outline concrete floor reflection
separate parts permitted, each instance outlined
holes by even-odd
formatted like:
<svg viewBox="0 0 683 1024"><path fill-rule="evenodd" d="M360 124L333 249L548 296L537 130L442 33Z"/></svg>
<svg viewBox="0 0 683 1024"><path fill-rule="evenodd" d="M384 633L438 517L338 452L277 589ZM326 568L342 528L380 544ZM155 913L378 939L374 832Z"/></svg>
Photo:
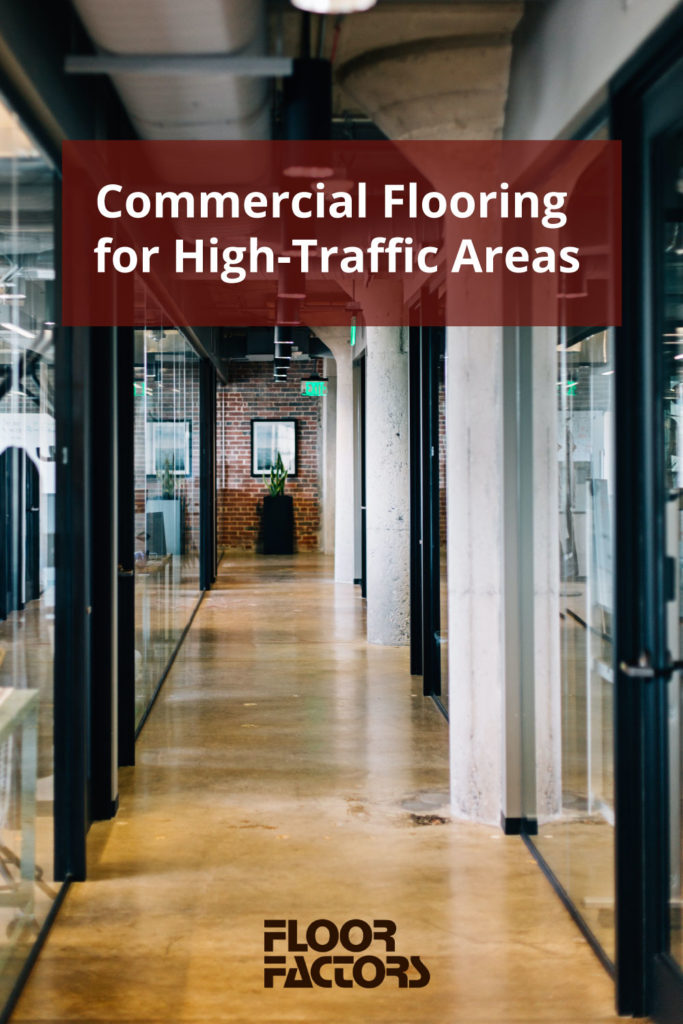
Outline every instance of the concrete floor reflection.
<svg viewBox="0 0 683 1024"><path fill-rule="evenodd" d="M580 583L565 584L562 594L563 610L560 632L560 651L562 670L561 712L562 718L562 807L560 813L547 821L541 821L535 843L611 961L615 958L613 716L612 645L600 623L594 620L592 630L587 630L586 587Z"/></svg>
<svg viewBox="0 0 683 1024"><path fill-rule="evenodd" d="M141 720L156 690L158 683L189 620L199 597L199 565L197 553L181 555L168 554L161 558L152 558L143 563L136 563L135 580L135 707L136 723Z"/></svg>
<svg viewBox="0 0 683 1024"><path fill-rule="evenodd" d="M204 601L138 744L138 767L121 772L121 809L115 821L94 825L90 838L91 882L73 887L13 1017L14 1021L107 1022L309 1022L372 1021L402 1024L614 1021L612 984L520 840L494 828L447 820L448 755L446 722L409 674L408 649L369 646L364 639L364 606L356 586L333 584L331 560L318 556L271 557L241 556L223 562L218 586ZM390 978L378 988L263 989L263 920L292 917L305 924L322 916L340 924L351 918L390 918L397 923L397 952L421 956L432 975L427 987L401 990Z"/></svg>
<svg viewBox="0 0 683 1024"><path fill-rule="evenodd" d="M54 811L53 804L53 714L54 588L50 585L39 599L28 602L23 609L12 611L5 620L0 621L0 708L8 696L18 690L34 691L37 695L37 756L33 771L22 778L22 730L16 726L0 745L0 1005L7 1000L33 944L58 892L59 884L53 882ZM35 788L34 814L29 824L33 827L35 875L33 884L22 877L21 859L25 837L22 821L22 792L24 787Z"/></svg>

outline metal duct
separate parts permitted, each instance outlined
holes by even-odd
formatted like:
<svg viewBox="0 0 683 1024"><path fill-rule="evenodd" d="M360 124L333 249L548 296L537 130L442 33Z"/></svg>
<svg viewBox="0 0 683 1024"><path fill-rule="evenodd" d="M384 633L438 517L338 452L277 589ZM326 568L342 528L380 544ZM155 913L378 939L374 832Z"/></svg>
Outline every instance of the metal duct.
<svg viewBox="0 0 683 1024"><path fill-rule="evenodd" d="M73 0L74 6L96 47L104 52L116 54L225 54L256 55L265 53L265 16L263 0L169 0ZM112 80L139 135L148 139L257 139L270 137L270 82L266 79L226 74L215 75L189 74L184 75L119 73Z"/></svg>

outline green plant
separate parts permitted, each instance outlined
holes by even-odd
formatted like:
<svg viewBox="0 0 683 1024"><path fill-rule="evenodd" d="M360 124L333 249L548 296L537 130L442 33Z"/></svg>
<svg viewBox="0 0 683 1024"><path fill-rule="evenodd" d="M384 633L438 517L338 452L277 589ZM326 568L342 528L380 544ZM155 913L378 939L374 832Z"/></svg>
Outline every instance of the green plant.
<svg viewBox="0 0 683 1024"><path fill-rule="evenodd" d="M284 494L285 482L289 471L285 467L280 453L278 452L276 460L272 466L270 472L270 476L269 489L271 496L279 496Z"/></svg>
<svg viewBox="0 0 683 1024"><path fill-rule="evenodd" d="M165 499L169 499L174 497L174 481L171 460L167 457L164 461L163 468L159 474L161 485L161 496Z"/></svg>

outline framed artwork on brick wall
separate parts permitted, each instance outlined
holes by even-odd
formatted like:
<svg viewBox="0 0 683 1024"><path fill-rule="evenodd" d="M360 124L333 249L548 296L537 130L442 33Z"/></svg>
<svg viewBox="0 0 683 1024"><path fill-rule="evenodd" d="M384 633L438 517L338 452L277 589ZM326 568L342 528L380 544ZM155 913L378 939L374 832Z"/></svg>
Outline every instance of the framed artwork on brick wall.
<svg viewBox="0 0 683 1024"><path fill-rule="evenodd" d="M251 419L251 476L268 476L279 452L290 477L296 476L296 419Z"/></svg>
<svg viewBox="0 0 683 1024"><path fill-rule="evenodd" d="M157 477L168 468L173 476L192 476L192 468L191 419L180 421L147 421L146 426L145 452L146 462L146 476Z"/></svg>

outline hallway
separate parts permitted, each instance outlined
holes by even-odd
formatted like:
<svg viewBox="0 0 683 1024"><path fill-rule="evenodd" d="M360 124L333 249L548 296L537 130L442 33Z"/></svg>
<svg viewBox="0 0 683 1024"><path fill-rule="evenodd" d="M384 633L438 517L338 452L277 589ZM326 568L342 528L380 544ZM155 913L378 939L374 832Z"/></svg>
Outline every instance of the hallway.
<svg viewBox="0 0 683 1024"><path fill-rule="evenodd" d="M223 560L215 589L207 594L138 743L136 768L121 771L121 810L113 821L94 824L89 834L90 881L72 887L12 1019L18 1022L271 1022L421 1022L425 1024L613 1021L613 985L520 840L491 827L437 820L447 816L448 756L446 723L409 674L409 649L369 646L364 639L364 608L357 587L332 583L332 561L316 554L291 557L232 556ZM389 918L397 923L396 953L420 956L432 974L426 988L399 990L391 977L379 988L287 990L263 988L263 921L274 918L296 918L304 928L313 919Z"/></svg>

